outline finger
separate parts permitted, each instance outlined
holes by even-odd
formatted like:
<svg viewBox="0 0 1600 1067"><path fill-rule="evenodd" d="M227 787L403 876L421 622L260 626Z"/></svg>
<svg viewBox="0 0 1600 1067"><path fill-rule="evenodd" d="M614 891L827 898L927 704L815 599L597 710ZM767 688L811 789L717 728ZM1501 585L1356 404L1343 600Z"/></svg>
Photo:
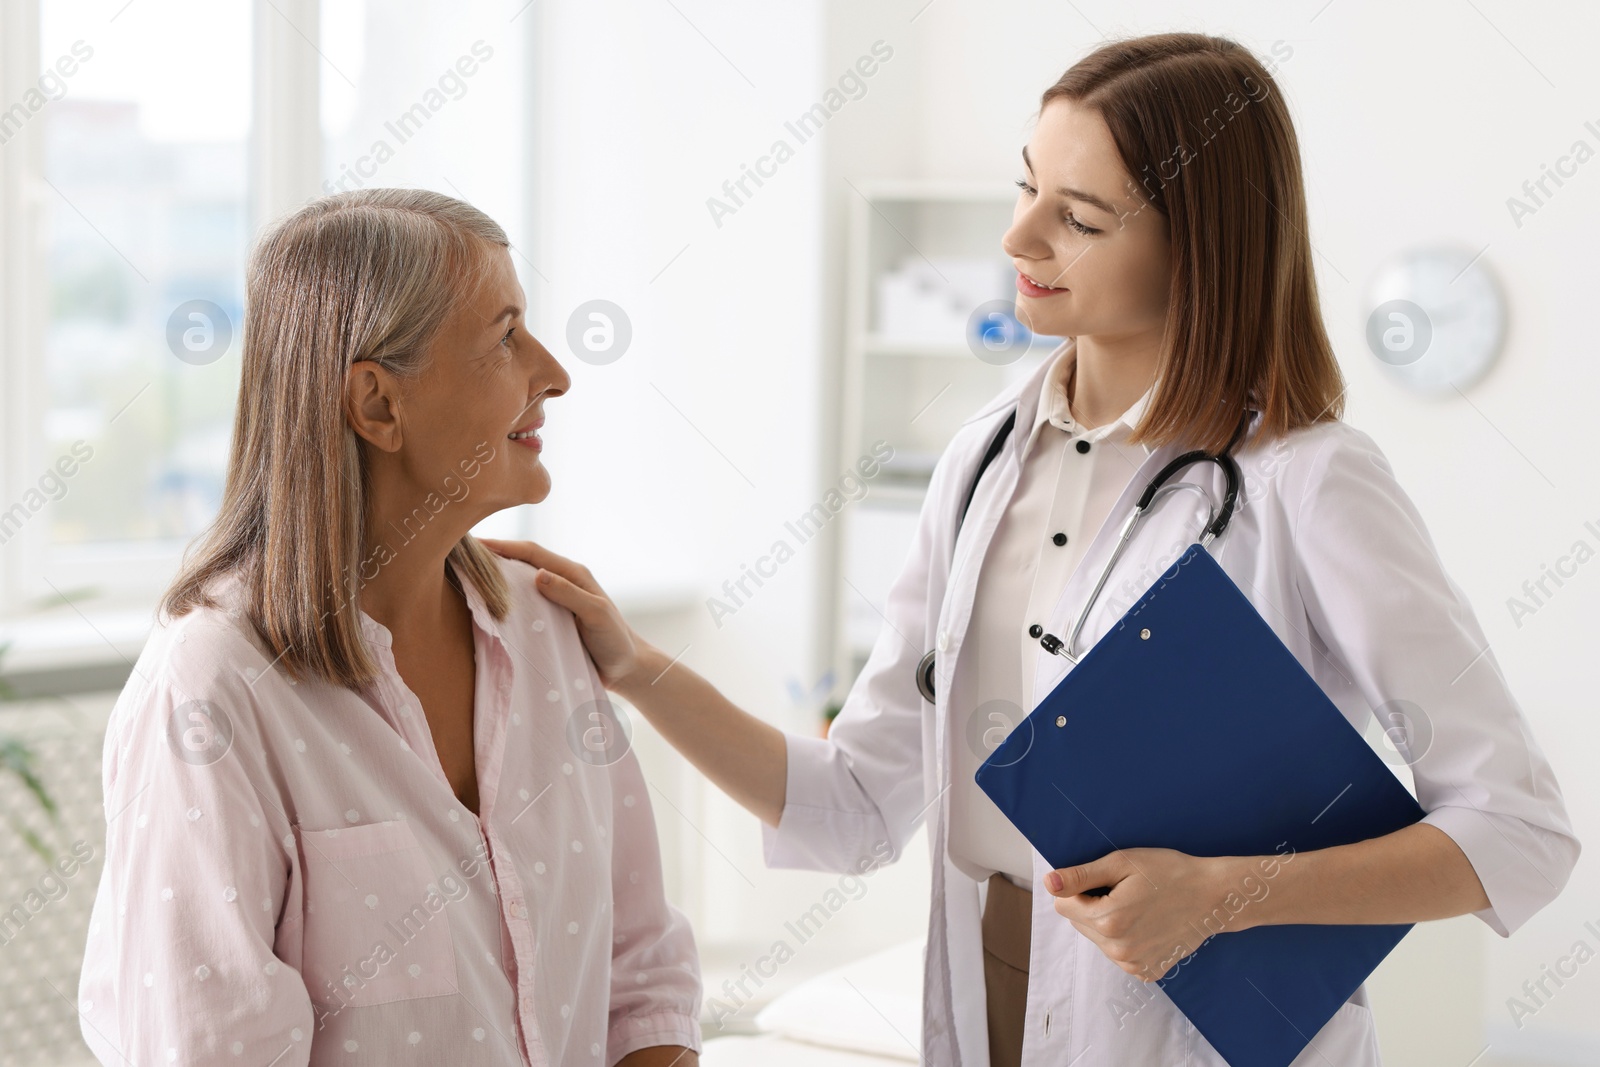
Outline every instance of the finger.
<svg viewBox="0 0 1600 1067"><path fill-rule="evenodd" d="M482 538L480 542L497 554L522 561L560 576L579 588L588 592L598 594L601 590L585 567L532 541L516 541Z"/></svg>
<svg viewBox="0 0 1600 1067"><path fill-rule="evenodd" d="M479 542L497 554L529 563L537 567L553 564L562 558L557 554L530 540L507 540L492 538L479 538Z"/></svg>
<svg viewBox="0 0 1600 1067"><path fill-rule="evenodd" d="M1093 889L1114 885L1120 878L1112 863L1115 853L1087 864L1055 870L1047 873L1044 880L1047 889L1056 896L1077 896Z"/></svg>
<svg viewBox="0 0 1600 1067"><path fill-rule="evenodd" d="M537 581L539 590L551 601L573 612L580 620L589 621L595 612L603 610L604 597L590 593L568 579L548 568L541 568Z"/></svg>

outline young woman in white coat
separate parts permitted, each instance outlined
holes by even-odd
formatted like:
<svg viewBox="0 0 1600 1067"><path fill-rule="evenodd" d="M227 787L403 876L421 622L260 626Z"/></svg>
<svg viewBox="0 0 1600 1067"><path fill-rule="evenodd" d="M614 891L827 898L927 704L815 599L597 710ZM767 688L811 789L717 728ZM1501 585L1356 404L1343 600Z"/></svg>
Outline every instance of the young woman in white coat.
<svg viewBox="0 0 1600 1067"><path fill-rule="evenodd" d="M585 568L532 544L493 546L541 567L540 589L571 610L603 680L726 792L762 819L768 865L845 872L900 850L926 819L934 858L924 986L923 1061L932 1067L1174 1065L1223 1067L1223 1060L1152 983L1197 946L1194 934L1228 900L1250 895L1226 930L1278 923L1401 924L1472 913L1506 937L1560 892L1580 852L1554 777L1462 592L1448 576L1422 519L1372 437L1342 421L1343 380L1320 317L1298 147L1285 101L1260 61L1230 40L1192 34L1165 34L1104 45L1045 91L1037 124L1023 152L1014 221L1001 243L1018 271L1017 315L1037 333L1070 338L1041 368L967 419L936 465L909 557L888 596L887 623L826 738L788 735L731 704L708 681L635 635ZM1005 732L1071 668L1037 639L1069 631L1142 487L1170 458L1195 447L1217 452L1231 444L1244 474L1242 499L1227 532L1208 550L1357 729L1380 717L1410 766L1424 820L1387 836L1289 857L1199 857L1163 849L1131 849L1054 872L975 786L972 772ZM1088 649L1196 537L1208 514L1199 493L1173 493L1151 509L1111 573L1076 646ZM1364 985L1320 1031L1295 1063L1377 1067L1380 1057ZM959 522L981 458L1013 411L1016 420ZM913 681L926 650L936 649L932 704ZM1218 502L1224 482L1214 463L1187 471ZM1108 753L1127 762L1129 792L1140 789L1136 753Z"/></svg>

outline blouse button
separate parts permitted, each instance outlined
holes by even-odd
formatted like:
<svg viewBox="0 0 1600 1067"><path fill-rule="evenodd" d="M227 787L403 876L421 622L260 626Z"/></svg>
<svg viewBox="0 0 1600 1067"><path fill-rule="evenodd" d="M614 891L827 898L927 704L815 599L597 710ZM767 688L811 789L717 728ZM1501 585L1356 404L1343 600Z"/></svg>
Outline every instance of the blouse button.
<svg viewBox="0 0 1600 1067"><path fill-rule="evenodd" d="M1066 544L1068 539L1066 534L1062 532L1057 532L1052 537L1052 542L1057 546L1062 546Z"/></svg>
<svg viewBox="0 0 1600 1067"><path fill-rule="evenodd" d="M1086 440L1080 440L1076 442L1076 449L1081 454L1087 454L1090 450L1090 443Z"/></svg>

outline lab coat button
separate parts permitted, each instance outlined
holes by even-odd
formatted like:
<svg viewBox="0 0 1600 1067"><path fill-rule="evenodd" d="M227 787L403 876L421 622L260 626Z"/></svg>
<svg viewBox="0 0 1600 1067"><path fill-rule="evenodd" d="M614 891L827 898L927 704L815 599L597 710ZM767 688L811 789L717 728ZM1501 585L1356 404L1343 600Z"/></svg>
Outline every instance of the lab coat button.
<svg viewBox="0 0 1600 1067"><path fill-rule="evenodd" d="M949 641L948 631L940 631L937 637L936 647L938 651L943 652L948 651Z"/></svg>
<svg viewBox="0 0 1600 1067"><path fill-rule="evenodd" d="M1042 627L1038 624L1032 624L1028 631L1029 635L1034 638L1039 638L1043 633Z"/></svg>
<svg viewBox="0 0 1600 1067"><path fill-rule="evenodd" d="M1066 544L1068 540L1067 535L1062 532L1056 532L1052 538L1052 542L1057 546L1062 546Z"/></svg>

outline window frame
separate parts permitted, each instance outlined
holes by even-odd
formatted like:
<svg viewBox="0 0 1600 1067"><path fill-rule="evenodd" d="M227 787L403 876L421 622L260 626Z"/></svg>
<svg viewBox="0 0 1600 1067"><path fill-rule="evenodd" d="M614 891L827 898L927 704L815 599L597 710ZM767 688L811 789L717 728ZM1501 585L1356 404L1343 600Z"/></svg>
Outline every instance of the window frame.
<svg viewBox="0 0 1600 1067"><path fill-rule="evenodd" d="M0 396L0 450L0 512L10 508L39 477L36 444L42 439L48 388L45 367L46 250L41 242L41 213L53 192L43 177L42 123L29 120L0 150ZM320 0L253 0L251 7L251 112L246 154L247 232L254 235L263 223L321 194L322 149L319 106L321 91ZM91 612L148 606L177 571L185 540L115 541L81 549L52 549L47 522L26 521L0 549L0 620L21 624L41 598L90 584L104 591L93 600ZM0 0L0 101L16 101L42 74L40 0Z"/></svg>
<svg viewBox="0 0 1600 1067"><path fill-rule="evenodd" d="M50 548L48 523L30 520L0 548L0 645L15 644L0 667L8 674L38 666L63 667L100 661L131 666L151 622L154 603L175 573L187 541L114 541L80 550ZM41 245L41 211L57 195L44 180L43 124L29 120L0 150L0 514L12 506L43 472L35 445L43 438L48 385L45 370L46 249ZM264 224L325 193L321 100L325 74L321 44L324 0L250 0L251 120L246 152L246 227L251 240ZM41 0L0 0L0 101L16 102L41 73ZM521 143L528 241L540 243L539 135L529 130ZM478 531L488 536L531 537L534 518L523 508L487 518ZM519 9L510 20L531 58L547 35L542 8ZM527 63L521 85L531 115L541 115L546 92L537 62ZM93 584L99 594L68 612L46 609L40 599ZM546 295L530 285L528 317L536 321Z"/></svg>

